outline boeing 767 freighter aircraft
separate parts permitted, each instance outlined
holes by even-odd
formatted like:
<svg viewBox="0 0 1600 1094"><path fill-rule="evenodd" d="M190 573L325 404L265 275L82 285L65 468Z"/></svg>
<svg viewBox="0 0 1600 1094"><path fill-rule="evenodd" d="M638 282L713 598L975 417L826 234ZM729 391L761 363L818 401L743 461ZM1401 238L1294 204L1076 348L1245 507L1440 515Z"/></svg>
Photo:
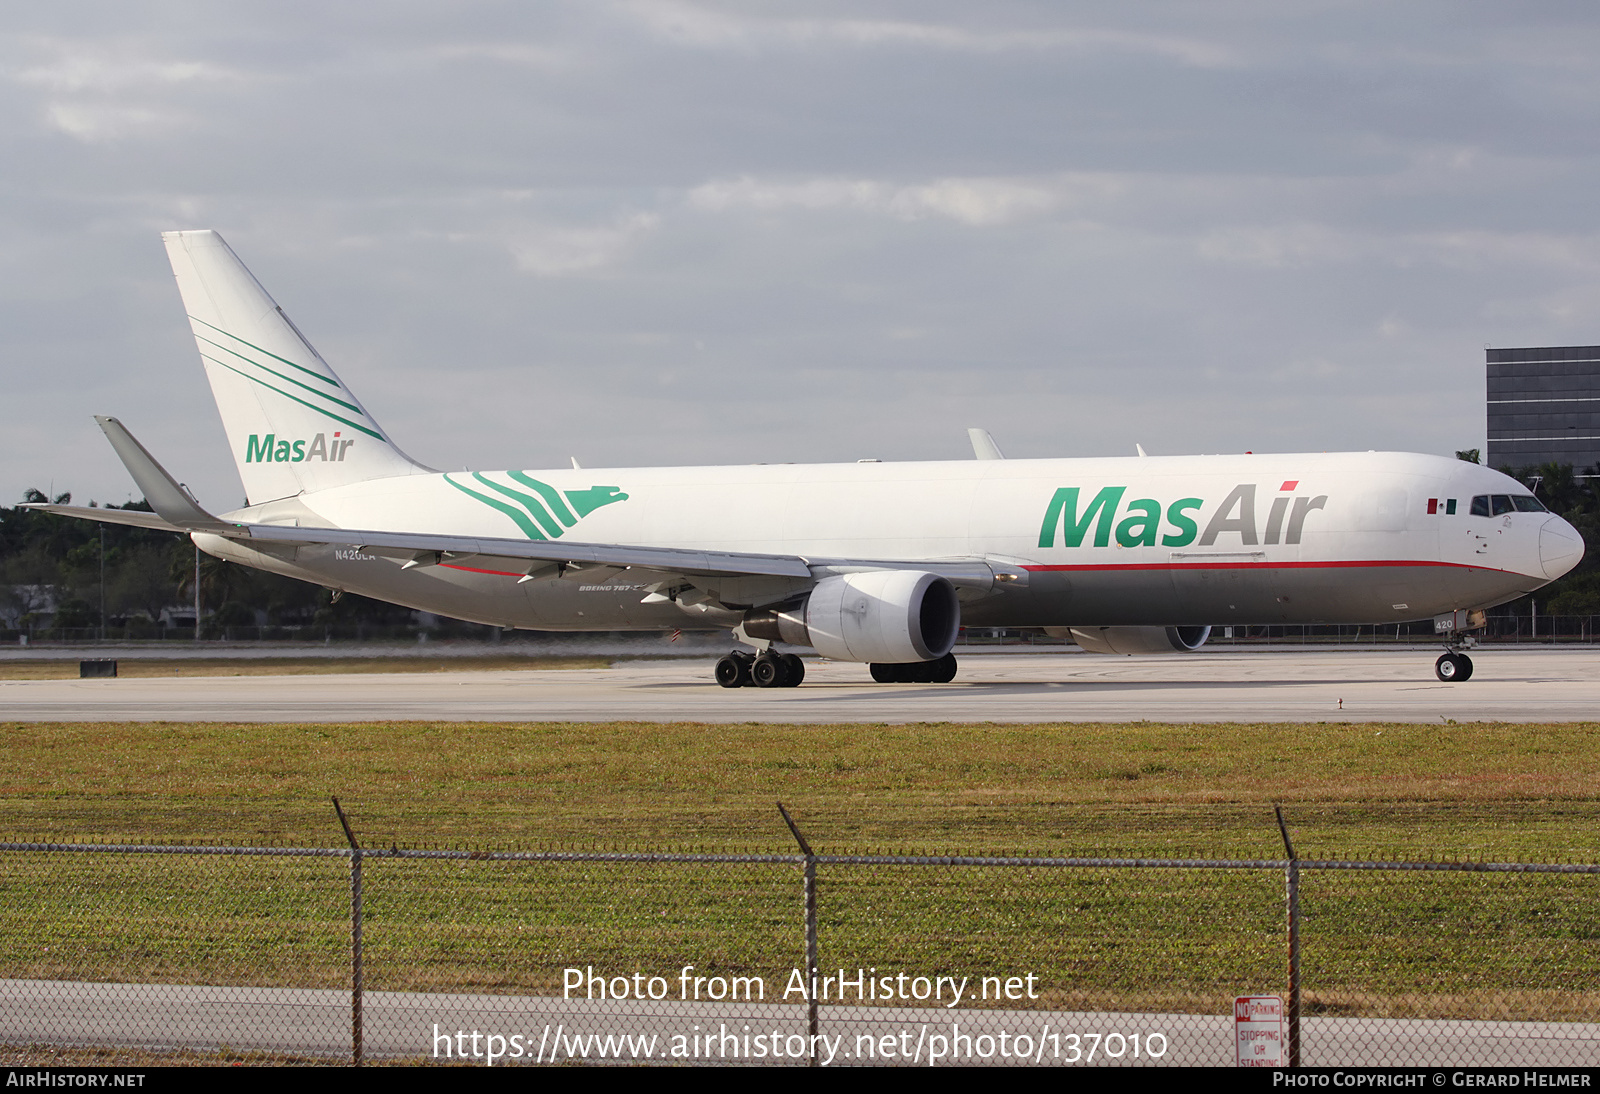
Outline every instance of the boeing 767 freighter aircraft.
<svg viewBox="0 0 1600 1094"><path fill-rule="evenodd" d="M113 417L97 419L155 513L40 505L51 512L185 532L210 555L458 619L524 629L613 631L725 626L757 654L734 650L716 665L720 685L796 686L805 674L800 659L773 650L774 641L813 648L828 658L867 664L879 682L946 682L957 672L952 650L960 625L1047 629L1100 653L1196 649L1216 624L1389 623L1434 617L1448 649L1435 666L1440 679L1466 680L1473 666L1462 651L1486 609L1543 586L1576 566L1585 551L1580 535L1510 477L1454 459L1407 453L1320 454L1005 460L986 435L974 430L976 461L437 473L404 455L214 230L165 233L163 238L246 493L246 508L216 516L202 508Z"/></svg>

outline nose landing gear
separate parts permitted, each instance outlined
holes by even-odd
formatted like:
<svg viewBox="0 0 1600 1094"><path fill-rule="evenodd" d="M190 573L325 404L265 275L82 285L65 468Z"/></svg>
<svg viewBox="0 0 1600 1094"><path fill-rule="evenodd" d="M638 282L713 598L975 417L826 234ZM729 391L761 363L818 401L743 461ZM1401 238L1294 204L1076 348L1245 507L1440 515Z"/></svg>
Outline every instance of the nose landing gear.
<svg viewBox="0 0 1600 1094"><path fill-rule="evenodd" d="M1482 610L1458 610L1434 617L1435 633L1443 637L1446 652L1438 658L1435 664L1435 672L1438 679L1444 682L1464 682L1472 678L1473 662L1465 652L1476 644L1468 632L1486 627L1486 616Z"/></svg>

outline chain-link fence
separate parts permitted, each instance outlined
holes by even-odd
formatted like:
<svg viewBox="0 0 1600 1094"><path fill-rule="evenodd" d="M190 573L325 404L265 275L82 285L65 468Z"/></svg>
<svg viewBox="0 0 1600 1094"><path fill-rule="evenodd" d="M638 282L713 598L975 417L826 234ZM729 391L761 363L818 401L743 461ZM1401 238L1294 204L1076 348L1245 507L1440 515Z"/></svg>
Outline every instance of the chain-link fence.
<svg viewBox="0 0 1600 1094"><path fill-rule="evenodd" d="M341 849L12 844L0 856L0 1014L0 1040L9 1045L90 1049L75 1058L92 1063L109 1047L177 1058L195 1052L292 1057L350 1053L349 852Z"/></svg>
<svg viewBox="0 0 1600 1094"><path fill-rule="evenodd" d="M1405 1063L1476 1066L1590 1066L1600 1060L1600 881L1593 866L1558 864L1308 862L1301 862L1303 1060L1309 1065Z"/></svg>
<svg viewBox="0 0 1600 1094"><path fill-rule="evenodd" d="M1283 996L1289 1048L1304 1065L1569 1066L1600 1060L1600 866L1586 864L1310 860L1285 859L1075 859L815 854L796 827L796 854L707 854L380 848L286 848L0 843L0 1037L13 1061L291 1061L779 1063L1233 1064L1234 997Z"/></svg>

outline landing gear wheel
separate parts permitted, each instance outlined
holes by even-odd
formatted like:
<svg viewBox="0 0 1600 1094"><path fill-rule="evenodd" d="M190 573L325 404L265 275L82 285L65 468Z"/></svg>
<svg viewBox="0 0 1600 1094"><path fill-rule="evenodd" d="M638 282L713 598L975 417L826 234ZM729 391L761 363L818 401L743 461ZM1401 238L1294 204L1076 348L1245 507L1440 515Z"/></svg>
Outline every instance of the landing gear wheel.
<svg viewBox="0 0 1600 1094"><path fill-rule="evenodd" d="M757 687L772 688L789 686L790 672L788 662L780 655L768 653L756 658L750 668L750 679Z"/></svg>
<svg viewBox="0 0 1600 1094"><path fill-rule="evenodd" d="M944 657L928 661L903 663L872 663L869 668L873 679L881 683L947 683L954 679L957 671L957 661L953 654L947 653Z"/></svg>
<svg viewBox="0 0 1600 1094"><path fill-rule="evenodd" d="M1464 682L1472 676L1473 667L1471 659L1464 654L1446 653L1436 660L1435 671L1438 679L1445 682Z"/></svg>
<svg viewBox="0 0 1600 1094"><path fill-rule="evenodd" d="M786 654L782 656L788 668L788 679L785 686L790 687L797 687L803 682L805 675L805 665L798 655Z"/></svg>
<svg viewBox="0 0 1600 1094"><path fill-rule="evenodd" d="M719 686L726 688L738 688L751 684L751 659L748 655L735 652L724 656L717 663L715 669L715 678Z"/></svg>

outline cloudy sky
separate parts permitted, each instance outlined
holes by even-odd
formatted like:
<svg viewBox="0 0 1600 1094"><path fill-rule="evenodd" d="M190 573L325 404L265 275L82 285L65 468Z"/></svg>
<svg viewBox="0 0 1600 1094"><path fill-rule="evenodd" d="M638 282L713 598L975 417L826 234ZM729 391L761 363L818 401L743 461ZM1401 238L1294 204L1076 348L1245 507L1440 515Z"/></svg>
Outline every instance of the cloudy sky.
<svg viewBox="0 0 1600 1094"><path fill-rule="evenodd" d="M217 228L404 449L436 468L804 461L967 458L966 426L987 426L1010 457L1192 452L1393 448L1445 453L1484 443L1484 345L1600 344L1600 243L1596 227L1600 12L1592 3L1238 1L1141 3L627 0L261 4L89 0L9 9L0 39L0 407L0 503L32 486L120 503L133 488L90 416L115 413L209 505L229 508L241 495L158 236L166 228Z"/></svg>

